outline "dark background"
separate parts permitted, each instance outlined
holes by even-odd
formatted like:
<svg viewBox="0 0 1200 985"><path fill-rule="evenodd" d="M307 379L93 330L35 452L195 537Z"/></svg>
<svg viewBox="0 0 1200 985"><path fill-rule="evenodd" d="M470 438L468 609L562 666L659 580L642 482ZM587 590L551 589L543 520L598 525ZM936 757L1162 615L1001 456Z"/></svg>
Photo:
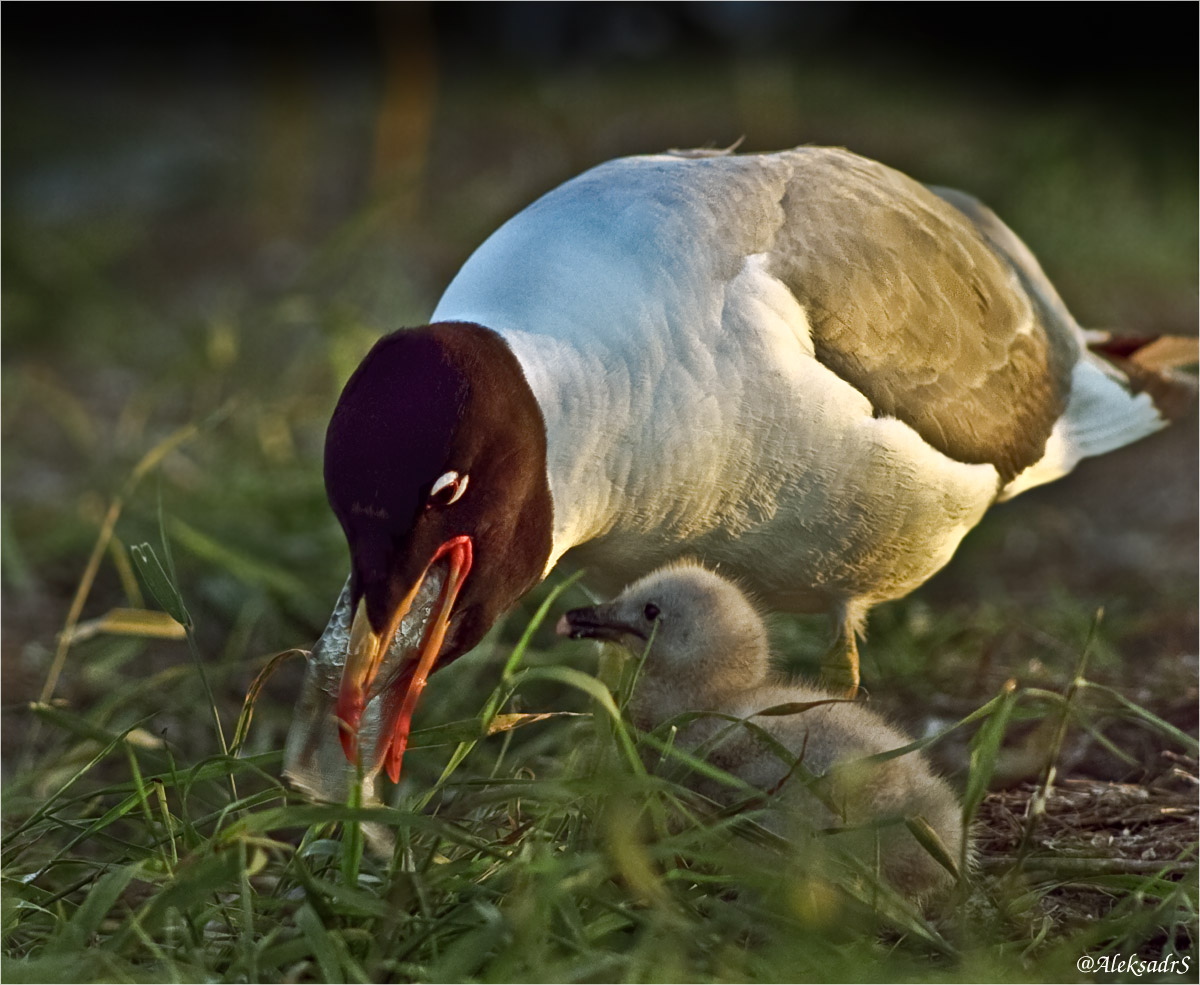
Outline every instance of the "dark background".
<svg viewBox="0 0 1200 985"><path fill-rule="evenodd" d="M865 58L899 70L922 63L947 76L993 77L1007 86L1070 88L1096 86L1151 88L1177 83L1185 100L1195 78L1197 13L1189 4L1020 5L982 3L950 8L943 4L686 2L682 3L506 3L378 4L351 3L231 4L10 4L5 11L3 50L10 59L40 61L46 69L71 72L112 56L170 70L216 70L219 59L255 61L265 54L300 53L319 62L376 60L387 23L426 24L439 54L453 71L492 70L505 62L543 71L583 63L597 68L694 52L722 59L733 54L841 57L850 62ZM197 59L180 65L179 56Z"/></svg>

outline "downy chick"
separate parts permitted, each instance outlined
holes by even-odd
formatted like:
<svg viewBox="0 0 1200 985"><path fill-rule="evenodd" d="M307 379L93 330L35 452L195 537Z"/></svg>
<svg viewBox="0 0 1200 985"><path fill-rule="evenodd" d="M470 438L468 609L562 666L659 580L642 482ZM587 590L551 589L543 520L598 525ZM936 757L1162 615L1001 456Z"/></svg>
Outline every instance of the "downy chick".
<svg viewBox="0 0 1200 985"><path fill-rule="evenodd" d="M608 604L569 611L558 622L559 634L610 641L638 656L650 648L630 702L630 712L637 727L648 731L686 712L708 711L749 721L756 729L718 717L703 717L681 726L675 741L684 750L699 750L709 762L765 793L776 794L781 808L768 822L783 834L794 829L861 828L858 841L839 840L865 856L899 890L918 901L951 888L954 876L912 834L905 822L926 823L939 838L950 860L958 861L962 846L961 807L949 786L932 772L924 757L917 751L876 763L862 763L863 758L905 746L910 740L869 709L806 683L783 683L771 674L769 641L762 616L736 585L696 563L685 562L661 568L631 585ZM745 796L717 780L695 776L688 784L699 793L728 806ZM780 705L826 702L783 716L757 714ZM761 730L789 751L803 767L794 769L757 730Z"/></svg>

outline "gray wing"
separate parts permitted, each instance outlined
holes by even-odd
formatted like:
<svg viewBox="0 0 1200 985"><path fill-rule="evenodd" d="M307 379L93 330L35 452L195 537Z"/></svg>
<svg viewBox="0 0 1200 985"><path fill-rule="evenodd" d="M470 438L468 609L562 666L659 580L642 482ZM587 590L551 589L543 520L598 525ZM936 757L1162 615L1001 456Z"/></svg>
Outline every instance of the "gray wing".
<svg viewBox="0 0 1200 985"><path fill-rule="evenodd" d="M973 196L958 190L940 186L928 186L928 190L952 205L967 218L987 243L1010 267L1020 281L1048 328L1050 344L1060 346L1073 357L1078 357L1083 348L1083 335L1071 314L1028 247L989 207Z"/></svg>
<svg viewBox="0 0 1200 985"><path fill-rule="evenodd" d="M969 196L943 189L936 194L898 172L844 151L802 148L787 156L795 163L780 204L785 218L771 250L772 273L787 285L808 312L817 358L869 398L879 415L895 417L910 425L930 444L957 461L994 464L1004 483L1041 457L1052 428L1064 410L1079 346L1073 321L1025 246L989 211Z"/></svg>

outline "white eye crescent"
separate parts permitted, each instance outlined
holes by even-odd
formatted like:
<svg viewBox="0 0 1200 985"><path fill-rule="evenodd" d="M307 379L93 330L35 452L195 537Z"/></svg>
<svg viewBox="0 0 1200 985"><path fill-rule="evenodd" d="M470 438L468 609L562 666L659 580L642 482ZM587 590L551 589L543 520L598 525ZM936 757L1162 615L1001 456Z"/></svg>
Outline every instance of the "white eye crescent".
<svg viewBox="0 0 1200 985"><path fill-rule="evenodd" d="M457 471L452 470L445 473L436 480L431 488L429 496L430 501L434 500L440 494L444 495L439 501L441 505L449 505L457 501L463 495L466 490L469 479L469 475L460 476Z"/></svg>

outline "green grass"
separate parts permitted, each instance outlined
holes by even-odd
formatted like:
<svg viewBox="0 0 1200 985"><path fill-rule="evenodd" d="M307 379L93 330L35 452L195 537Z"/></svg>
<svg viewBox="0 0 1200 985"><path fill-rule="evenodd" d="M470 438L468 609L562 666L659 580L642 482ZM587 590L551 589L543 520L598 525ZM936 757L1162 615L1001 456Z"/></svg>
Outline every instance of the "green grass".
<svg viewBox="0 0 1200 985"><path fill-rule="evenodd" d="M198 662L171 666L86 710L37 703L32 710L54 753L7 787L3 847L4 976L7 981L376 981L519 981L1068 980L1081 955L1137 955L1152 961L1192 953L1197 905L1194 858L1163 859L1161 871L1118 877L1094 859L1065 875L1015 862L965 879L957 903L931 922L890 895L866 868L847 866L820 839L805 853L766 834L750 811L716 812L641 764L660 745L631 731L604 682L558 660L572 647L538 648L544 603L514 644L498 644L506 665L447 671L440 679L459 678L457 712L479 708L475 719L428 725L414 733L407 778L386 808L306 805L278 779L278 748L254 754L248 704L236 729L241 755L220 753L225 742L183 594L148 544L134 552L151 594L187 628ZM1196 741L1131 701L1084 679L1086 644L1065 693L1012 685L923 747L961 731L970 735L969 769L964 780L964 822L970 825L991 781L1011 722L1042 719L1055 727L1049 763L1056 761L1068 727L1103 730L1097 715L1116 711L1165 745L1196 756ZM1109 915L1081 929L1053 929L1034 902L1064 880L1114 897ZM176 714L187 698L200 752L190 751L155 728L164 711ZM90 659L99 666L121 665L129 639L104 636ZM382 855L364 846L382 827L395 844ZM548 716L513 714L517 709L552 711Z"/></svg>
<svg viewBox="0 0 1200 985"><path fill-rule="evenodd" d="M1084 980L1081 955L1196 958L1195 855L1125 870L1077 856L1093 832L1047 859L1033 816L1030 858L987 860L948 912L934 921L898 910L869 876L833 878L839 861L765 838L748 813L719 816L661 777L628 748L651 744L615 717L591 649L560 642L534 618L553 583L524 601L477 651L433 677L404 770L387 808L307 805L279 780L281 750L300 676L300 658L275 655L312 645L346 576L344 545L319 482L321 440L337 389L381 332L425 317L464 255L500 220L582 167L621 153L746 139L750 149L808 141L848 145L928 179L980 194L1032 244L1082 321L1135 330L1195 331L1196 210L1193 121L1160 127L1137 92L1049 100L948 85L867 65L685 63L542 79L513 74L444 80L429 141L413 150L420 178L399 191L368 183L376 106L319 91L283 69L252 94L114 82L115 107L39 77L7 106L1 543L4 594L4 800L0 864L5 981L625 980ZM1195 755L1194 516L1180 524L1159 500L1147 561L1104 567L1077 545L1080 532L1135 552L1121 530L1147 522L1095 492L1098 472L995 510L942 575L913 597L874 612L863 652L871 696L917 734L974 808L991 789L1022 778L1044 784L1046 749L1059 750L1057 783L1082 775L1140 781L1162 773L1161 753ZM170 176L184 192L143 198L123 176L141 146L194 148ZM825 626L781 619L774 627L781 658L810 670L825 645ZM46 207L46 176L92 190L73 211ZM1171 473L1120 478L1147 493L1194 473L1194 447ZM274 181L288 139L329 150ZM395 834L394 851L373 852L379 824ZM246 693L256 686L253 719L238 718ZM583 589L572 586L555 605L582 604Z"/></svg>

